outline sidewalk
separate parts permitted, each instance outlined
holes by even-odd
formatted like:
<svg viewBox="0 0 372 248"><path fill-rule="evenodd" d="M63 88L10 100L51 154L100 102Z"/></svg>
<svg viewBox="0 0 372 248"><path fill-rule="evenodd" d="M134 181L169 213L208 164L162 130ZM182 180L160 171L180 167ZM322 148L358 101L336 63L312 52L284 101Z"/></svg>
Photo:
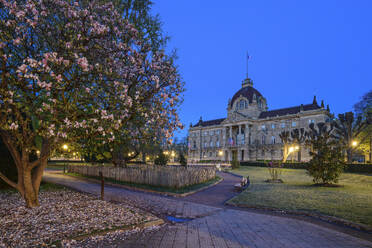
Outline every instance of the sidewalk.
<svg viewBox="0 0 372 248"><path fill-rule="evenodd" d="M292 247L301 248L314 247L345 248L372 247L372 242L364 240L339 232L299 220L232 209L223 208L218 206L222 199L213 188L208 189L200 195L195 195L180 199L140 192L136 192L107 185L105 189L105 199L129 203L163 217L170 216L188 218L193 219L187 222L167 225L154 231L135 234L117 244L117 246L134 247L190 247L194 248L201 247L255 247L259 248L272 247ZM54 171L45 171L44 181L60 184L80 191L100 195L100 185L78 178L70 177ZM201 198L210 205L199 204ZM96 247L101 247L98 242ZM231 178L227 180L235 180Z"/></svg>

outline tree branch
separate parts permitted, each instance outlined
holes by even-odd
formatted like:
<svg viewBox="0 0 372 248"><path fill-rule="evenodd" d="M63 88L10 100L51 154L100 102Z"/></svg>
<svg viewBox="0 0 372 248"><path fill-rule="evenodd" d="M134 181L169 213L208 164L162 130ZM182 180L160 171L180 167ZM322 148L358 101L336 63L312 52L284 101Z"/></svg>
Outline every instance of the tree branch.
<svg viewBox="0 0 372 248"><path fill-rule="evenodd" d="M18 189L18 185L9 179L3 174L0 172L0 178L11 186L16 189Z"/></svg>

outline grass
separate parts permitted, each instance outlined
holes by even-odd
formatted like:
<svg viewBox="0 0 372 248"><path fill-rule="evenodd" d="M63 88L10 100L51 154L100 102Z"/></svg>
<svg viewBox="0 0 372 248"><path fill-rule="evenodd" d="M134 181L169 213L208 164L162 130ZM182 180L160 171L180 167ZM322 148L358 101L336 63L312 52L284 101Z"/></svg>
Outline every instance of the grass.
<svg viewBox="0 0 372 248"><path fill-rule="evenodd" d="M181 194L190 192L210 185L216 182L221 179L220 177L216 176L215 178L205 182L180 188L164 187L160 186L156 186L145 184L132 183L128 182L118 181L113 179L105 178L105 181L112 183L128 186L143 189L150 190L167 193L172 193ZM99 177L91 176L84 176L80 174L74 173L66 173L66 175L74 176L84 178L88 178L100 180L100 178Z"/></svg>
<svg viewBox="0 0 372 248"><path fill-rule="evenodd" d="M242 176L249 176L251 181L250 187L242 193L229 201L229 203L244 204L254 207L265 207L293 211L300 211L333 216L372 227L372 175L368 175L347 173L342 174L338 183L341 187L322 187L314 186L312 178L307 175L305 170L295 169L284 169L280 177L284 182L283 184L263 182L270 177L267 168L255 167L241 167L237 169L231 171Z"/></svg>

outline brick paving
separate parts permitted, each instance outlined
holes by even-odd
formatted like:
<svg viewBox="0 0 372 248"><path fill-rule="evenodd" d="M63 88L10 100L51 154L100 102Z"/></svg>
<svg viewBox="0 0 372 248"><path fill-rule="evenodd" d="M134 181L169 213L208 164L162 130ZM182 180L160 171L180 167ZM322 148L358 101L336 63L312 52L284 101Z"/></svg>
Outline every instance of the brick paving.
<svg viewBox="0 0 372 248"><path fill-rule="evenodd" d="M131 235L128 239L120 241L115 247L186 247L194 248L203 247L252 247L256 248L277 247L290 248L325 247L345 248L372 247L372 242L365 240L340 232L300 220L276 216L255 213L233 209L219 207L228 198L236 194L230 190L223 191L224 197L220 196L215 188L210 188L195 195L184 198L175 198L128 190L116 187L105 186L105 199L123 202L134 205L163 217L167 215L194 219L187 222L174 224L169 223L151 231L141 232ZM100 189L99 185L83 179L66 176L58 172L47 171L44 177L45 181L61 184L81 191L99 195ZM232 187L232 182L239 179L223 175L226 179L222 187ZM103 247L98 243L96 247ZM199 203L204 201L207 205Z"/></svg>

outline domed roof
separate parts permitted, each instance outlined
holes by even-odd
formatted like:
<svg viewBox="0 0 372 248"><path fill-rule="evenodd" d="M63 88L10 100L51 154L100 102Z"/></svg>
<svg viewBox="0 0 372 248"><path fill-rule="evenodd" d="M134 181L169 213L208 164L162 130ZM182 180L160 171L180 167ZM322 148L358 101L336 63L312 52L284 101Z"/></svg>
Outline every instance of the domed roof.
<svg viewBox="0 0 372 248"><path fill-rule="evenodd" d="M232 98L231 103L230 102L231 106L232 107L236 99L242 96L248 99L250 104L251 103L253 102L253 95L255 94L258 101L258 97L263 97L261 93L250 85L243 85L243 86L240 90L236 92Z"/></svg>

